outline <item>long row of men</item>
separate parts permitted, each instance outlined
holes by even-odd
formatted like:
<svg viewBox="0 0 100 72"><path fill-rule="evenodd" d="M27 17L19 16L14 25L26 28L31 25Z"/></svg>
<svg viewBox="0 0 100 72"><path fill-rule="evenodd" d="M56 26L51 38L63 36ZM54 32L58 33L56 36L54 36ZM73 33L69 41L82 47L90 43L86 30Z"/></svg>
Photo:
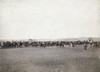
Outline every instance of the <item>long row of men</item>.
<svg viewBox="0 0 100 72"><path fill-rule="evenodd" d="M84 45L85 49L86 48L88 44L89 45L92 47L100 47L100 41L89 41L85 40L83 41L30 41L32 42L28 41L4 41L0 42L0 48L17 48L21 47L19 48L30 47L50 47L54 46L61 47L65 47L66 45L70 45L71 47L75 47L75 45Z"/></svg>

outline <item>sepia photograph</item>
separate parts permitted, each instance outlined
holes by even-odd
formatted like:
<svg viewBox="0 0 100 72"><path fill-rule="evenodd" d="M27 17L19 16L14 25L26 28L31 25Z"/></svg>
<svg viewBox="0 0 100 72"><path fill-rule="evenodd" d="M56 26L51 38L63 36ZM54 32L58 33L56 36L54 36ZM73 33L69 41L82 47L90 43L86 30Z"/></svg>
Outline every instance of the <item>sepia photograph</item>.
<svg viewBox="0 0 100 72"><path fill-rule="evenodd" d="M100 72L100 0L0 0L0 72Z"/></svg>

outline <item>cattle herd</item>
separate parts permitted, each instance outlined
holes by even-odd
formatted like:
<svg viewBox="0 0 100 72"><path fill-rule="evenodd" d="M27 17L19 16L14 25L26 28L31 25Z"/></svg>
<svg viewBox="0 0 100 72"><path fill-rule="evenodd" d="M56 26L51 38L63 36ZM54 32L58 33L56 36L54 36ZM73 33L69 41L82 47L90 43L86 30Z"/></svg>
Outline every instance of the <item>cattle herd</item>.
<svg viewBox="0 0 100 72"><path fill-rule="evenodd" d="M68 45L72 47L75 47L77 45L83 45L85 50L86 50L88 45L90 45L92 47L100 47L100 41L90 41L86 40L82 41L77 40L79 41L1 41L0 43L0 47L1 49L10 48L23 48L28 47L26 48L33 47L39 47L43 48L48 47L54 47L52 46L61 47L62 48L67 46Z"/></svg>

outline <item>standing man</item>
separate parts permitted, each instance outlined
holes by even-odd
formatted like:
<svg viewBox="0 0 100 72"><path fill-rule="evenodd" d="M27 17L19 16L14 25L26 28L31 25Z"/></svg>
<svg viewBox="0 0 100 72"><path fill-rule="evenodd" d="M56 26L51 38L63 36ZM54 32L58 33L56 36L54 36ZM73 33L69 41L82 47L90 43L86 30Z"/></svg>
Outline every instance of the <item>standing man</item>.
<svg viewBox="0 0 100 72"><path fill-rule="evenodd" d="M84 50L87 50L87 45L88 44L84 43Z"/></svg>

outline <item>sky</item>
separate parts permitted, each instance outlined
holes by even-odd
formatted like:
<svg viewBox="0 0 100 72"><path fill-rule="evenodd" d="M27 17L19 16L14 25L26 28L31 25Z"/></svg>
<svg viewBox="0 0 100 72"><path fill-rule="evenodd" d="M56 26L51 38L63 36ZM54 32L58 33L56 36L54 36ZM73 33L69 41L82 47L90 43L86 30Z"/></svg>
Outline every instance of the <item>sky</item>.
<svg viewBox="0 0 100 72"><path fill-rule="evenodd" d="M52 39L69 38L88 37L100 37L100 0L0 0L0 39Z"/></svg>

